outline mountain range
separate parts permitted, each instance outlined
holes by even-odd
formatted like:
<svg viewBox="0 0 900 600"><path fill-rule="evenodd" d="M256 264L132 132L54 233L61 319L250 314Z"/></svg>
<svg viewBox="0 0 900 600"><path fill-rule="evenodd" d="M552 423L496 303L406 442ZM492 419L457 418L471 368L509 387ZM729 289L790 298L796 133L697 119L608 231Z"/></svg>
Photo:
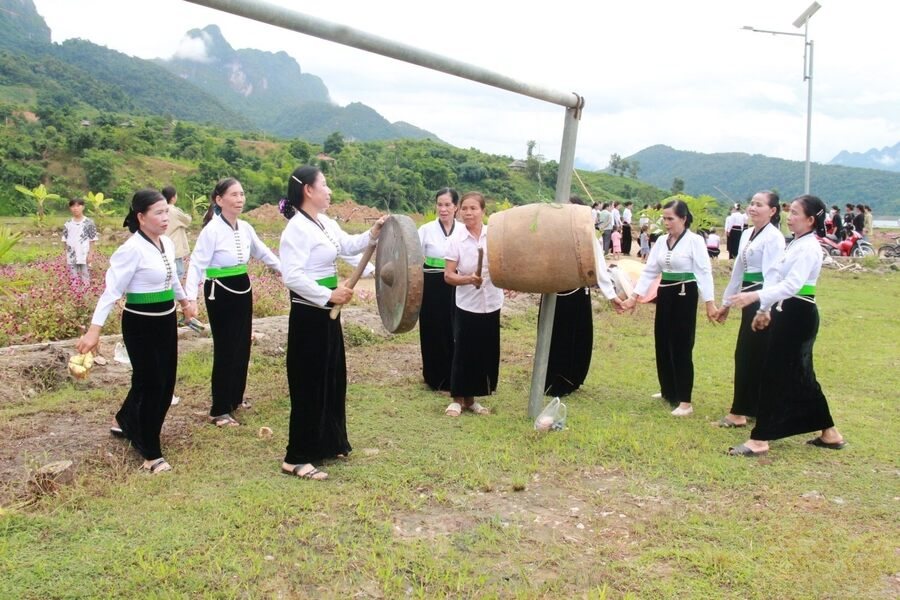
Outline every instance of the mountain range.
<svg viewBox="0 0 900 600"><path fill-rule="evenodd" d="M900 142L891 147L885 147L880 150L873 148L864 153L853 153L845 150L841 152L829 162L829 164L900 172Z"/></svg>
<svg viewBox="0 0 900 600"><path fill-rule="evenodd" d="M778 191L782 198L789 199L803 193L805 163L745 153L718 153L708 154L679 150L663 145L655 145L640 151L626 159L640 162L640 179L664 189L669 189L676 177L683 180L685 193L696 195L706 194L722 199L744 203L756 191L769 189ZM862 203L871 205L876 214L900 215L900 173L835 165L811 163L811 192L820 197L828 204Z"/></svg>
<svg viewBox="0 0 900 600"><path fill-rule="evenodd" d="M166 115L179 119L210 123L237 130L261 130L277 136L320 142L333 132L340 131L346 139L363 141L404 138L441 140L434 134L404 122L391 123L371 108L359 103L342 107L331 102L326 84L318 76L302 72L299 64L286 53L232 48L215 24L187 32L181 51L170 59L150 61L137 58L79 39L57 44L51 43L51 31L31 0L0 0L0 86L27 86L70 103L80 102L101 111L140 114Z"/></svg>

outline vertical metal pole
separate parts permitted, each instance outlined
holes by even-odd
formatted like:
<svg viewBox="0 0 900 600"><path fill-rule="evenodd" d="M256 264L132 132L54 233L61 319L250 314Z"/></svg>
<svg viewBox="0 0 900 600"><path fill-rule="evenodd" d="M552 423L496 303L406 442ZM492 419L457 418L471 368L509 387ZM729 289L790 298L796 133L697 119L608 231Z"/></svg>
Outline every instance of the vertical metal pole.
<svg viewBox="0 0 900 600"><path fill-rule="evenodd" d="M811 145L811 131L812 109L813 87L813 40L807 41L808 51L808 73L807 77L808 85L807 126L806 139L805 174L804 193L810 195L811 185L811 165L810 161Z"/></svg>
<svg viewBox="0 0 900 600"><path fill-rule="evenodd" d="M528 413L530 418L536 418L542 409L551 338L557 298L556 294L542 294L541 307L534 358ZM571 193L571 186L578 125L584 103L583 98L579 98L579 107L566 109L565 119L555 196L555 201L559 203L567 202Z"/></svg>

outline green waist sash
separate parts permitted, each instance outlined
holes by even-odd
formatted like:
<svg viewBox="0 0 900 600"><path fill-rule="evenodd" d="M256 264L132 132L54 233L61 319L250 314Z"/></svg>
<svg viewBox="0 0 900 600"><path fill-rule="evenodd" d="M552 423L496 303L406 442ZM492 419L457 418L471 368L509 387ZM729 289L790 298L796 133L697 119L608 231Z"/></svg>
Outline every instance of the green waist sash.
<svg viewBox="0 0 900 600"><path fill-rule="evenodd" d="M671 272L663 271L661 275L661 281L666 282L688 281L692 281L696 280L695 274L692 272Z"/></svg>
<svg viewBox="0 0 900 600"><path fill-rule="evenodd" d="M425 257L424 264L429 267L438 268L445 268L446 262L444 259L438 258L429 257Z"/></svg>
<svg viewBox="0 0 900 600"><path fill-rule="evenodd" d="M240 275L247 274L248 270L246 263L233 266L225 267L211 267L206 269L206 277L209 279L215 279Z"/></svg>
<svg viewBox="0 0 900 600"><path fill-rule="evenodd" d="M745 272L743 276L743 283L756 283L763 282L764 280L762 272Z"/></svg>
<svg viewBox="0 0 900 600"><path fill-rule="evenodd" d="M800 288L800 290L795 294L798 296L814 296L816 292L816 286L814 285L806 284Z"/></svg>
<svg viewBox="0 0 900 600"><path fill-rule="evenodd" d="M333 290L337 288L338 284L338 278L336 274L320 279L316 280L316 283L320 285L328 288Z"/></svg>
<svg viewBox="0 0 900 600"><path fill-rule="evenodd" d="M126 302L130 304L149 304L167 301L173 301L175 297L174 289L170 288L171 289L154 292L150 292L140 293L138 292L126 294Z"/></svg>

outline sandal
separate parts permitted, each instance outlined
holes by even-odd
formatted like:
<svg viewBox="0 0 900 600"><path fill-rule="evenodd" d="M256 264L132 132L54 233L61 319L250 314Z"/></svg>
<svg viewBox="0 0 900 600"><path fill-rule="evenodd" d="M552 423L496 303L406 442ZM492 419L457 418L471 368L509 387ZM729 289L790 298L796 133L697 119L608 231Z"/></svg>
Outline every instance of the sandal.
<svg viewBox="0 0 900 600"><path fill-rule="evenodd" d="M159 458L148 465L146 463L141 465L140 469L143 470L149 471L150 474L156 474L164 472L171 471L172 469L171 465L163 458Z"/></svg>
<svg viewBox="0 0 900 600"><path fill-rule="evenodd" d="M755 451L748 447L744 443L734 447L730 447L727 454L733 456L739 456L750 457L761 456L767 454L768 450Z"/></svg>
<svg viewBox="0 0 900 600"><path fill-rule="evenodd" d="M847 442L845 440L841 440L837 442L825 442L821 437L817 437L806 441L806 444L822 448L825 448L835 450L840 450L847 446Z"/></svg>
<svg viewBox="0 0 900 600"><path fill-rule="evenodd" d="M252 404L249 402L245 400L244 400L240 403L239 407L244 410L248 410L252 408Z"/></svg>
<svg viewBox="0 0 900 600"><path fill-rule="evenodd" d="M115 437L119 438L124 439L126 436L124 432L121 427L117 426L111 426L109 429L110 434Z"/></svg>
<svg viewBox="0 0 900 600"><path fill-rule="evenodd" d="M715 426L722 428L742 428L746 427L747 423L736 423L727 418L727 417L722 417L719 421L715 423Z"/></svg>
<svg viewBox="0 0 900 600"><path fill-rule="evenodd" d="M464 408L478 415L490 415L490 409L481 405L477 402L474 403Z"/></svg>
<svg viewBox="0 0 900 600"><path fill-rule="evenodd" d="M459 417L462 411L462 406L457 402L451 402L445 410L445 415L452 417Z"/></svg>
<svg viewBox="0 0 900 600"><path fill-rule="evenodd" d="M296 476L302 479L306 479L320 481L327 479L328 477L327 473L319 470L310 464L307 465L311 468L304 472L300 471L308 464L298 464L293 467L293 469L288 469L283 466L281 468L281 472L286 475Z"/></svg>
<svg viewBox="0 0 900 600"><path fill-rule="evenodd" d="M239 426L241 424L230 415L226 413L226 414L218 416L213 416L209 417L209 422L213 424L217 427L235 426Z"/></svg>

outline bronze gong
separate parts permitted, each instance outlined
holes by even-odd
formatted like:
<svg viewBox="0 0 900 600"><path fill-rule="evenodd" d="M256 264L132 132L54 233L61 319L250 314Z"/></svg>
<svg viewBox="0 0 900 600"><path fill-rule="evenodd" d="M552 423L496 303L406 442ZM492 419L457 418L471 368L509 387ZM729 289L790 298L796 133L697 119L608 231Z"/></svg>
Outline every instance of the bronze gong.
<svg viewBox="0 0 900 600"><path fill-rule="evenodd" d="M375 268L375 284L378 309L384 326L390 333L401 333L411 330L416 324L421 307L424 284L423 262L424 258L415 224L410 217L403 215L391 215L385 222L378 239Z"/></svg>

